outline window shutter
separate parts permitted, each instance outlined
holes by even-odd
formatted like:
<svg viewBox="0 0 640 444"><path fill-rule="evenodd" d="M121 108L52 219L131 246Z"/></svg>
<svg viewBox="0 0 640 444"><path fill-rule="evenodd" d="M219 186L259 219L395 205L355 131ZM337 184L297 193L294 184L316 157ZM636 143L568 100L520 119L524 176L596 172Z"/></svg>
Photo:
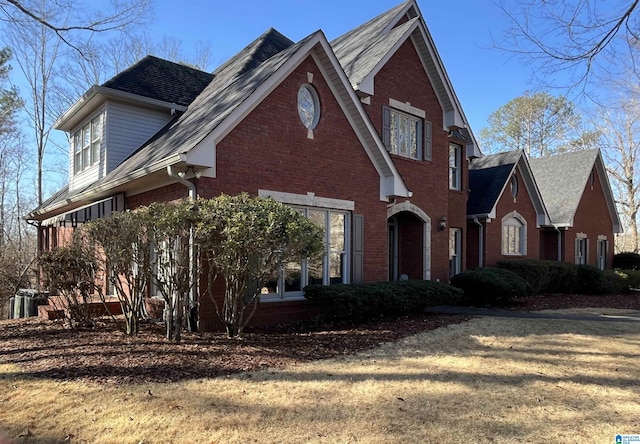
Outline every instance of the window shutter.
<svg viewBox="0 0 640 444"><path fill-rule="evenodd" d="M589 239L586 239L585 242L585 259L583 263L585 264L589 264Z"/></svg>
<svg viewBox="0 0 640 444"><path fill-rule="evenodd" d="M364 216L355 214L353 217L353 264L352 283L363 283L363 278L364 266L363 262L364 244Z"/></svg>
<svg viewBox="0 0 640 444"><path fill-rule="evenodd" d="M418 120L416 124L416 160L423 159L423 147L424 143L423 128L423 124L422 120Z"/></svg>
<svg viewBox="0 0 640 444"><path fill-rule="evenodd" d="M432 161L432 122L424 120L424 135L423 152L424 160L428 161Z"/></svg>
<svg viewBox="0 0 640 444"><path fill-rule="evenodd" d="M382 140L384 144L389 152L391 148L391 136L390 132L391 120L391 113L389 107L384 106L382 110Z"/></svg>

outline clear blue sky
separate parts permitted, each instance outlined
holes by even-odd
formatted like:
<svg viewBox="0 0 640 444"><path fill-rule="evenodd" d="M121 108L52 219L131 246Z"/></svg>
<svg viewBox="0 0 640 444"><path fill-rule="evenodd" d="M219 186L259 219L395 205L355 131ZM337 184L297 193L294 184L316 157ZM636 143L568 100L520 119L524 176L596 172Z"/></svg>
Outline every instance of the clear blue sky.
<svg viewBox="0 0 640 444"><path fill-rule="evenodd" d="M268 2L253 0L234 1L188 0L155 0L154 19L149 28L156 38L165 35L177 38L183 42L182 48L186 53L200 41L209 42L213 49L214 67L229 58L269 28L273 27L296 42L320 28L330 40L399 4L401 0L273 0ZM499 40L509 23L491 0L418 0L418 4L473 130L477 134L486 125L489 114L510 100L533 88L529 83L531 76L530 68L499 49L493 48L492 38Z"/></svg>

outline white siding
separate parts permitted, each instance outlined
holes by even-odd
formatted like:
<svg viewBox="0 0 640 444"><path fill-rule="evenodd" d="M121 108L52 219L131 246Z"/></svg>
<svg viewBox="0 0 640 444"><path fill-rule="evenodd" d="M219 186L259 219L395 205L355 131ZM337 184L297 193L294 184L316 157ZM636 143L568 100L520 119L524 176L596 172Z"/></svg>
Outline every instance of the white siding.
<svg viewBox="0 0 640 444"><path fill-rule="evenodd" d="M104 116L102 121L103 127L102 137L100 151L100 161L95 165L89 167L77 174L74 173L74 134L83 127L86 123L90 121L98 115L105 112L106 107L102 106L79 125L69 134L69 188L71 191L83 188L96 181L104 175L105 145L105 135L106 120Z"/></svg>
<svg viewBox="0 0 640 444"><path fill-rule="evenodd" d="M107 107L107 118L105 132L107 147L106 174L112 170L169 122L172 118L169 110L158 111L117 102L109 101Z"/></svg>
<svg viewBox="0 0 640 444"><path fill-rule="evenodd" d="M69 184L70 190L77 190L85 187L105 176L169 122L173 118L169 110L157 110L109 100L106 104L86 119L71 132L71 138L69 146ZM91 119L105 111L99 163L88 168L78 174L74 174L74 157L73 134Z"/></svg>

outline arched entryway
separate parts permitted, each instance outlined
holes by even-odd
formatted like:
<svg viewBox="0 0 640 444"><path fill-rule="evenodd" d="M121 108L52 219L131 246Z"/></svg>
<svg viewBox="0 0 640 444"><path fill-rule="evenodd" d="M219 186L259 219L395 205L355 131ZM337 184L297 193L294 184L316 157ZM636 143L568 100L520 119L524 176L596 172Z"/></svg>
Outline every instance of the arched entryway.
<svg viewBox="0 0 640 444"><path fill-rule="evenodd" d="M391 205L387 210L388 224L388 248L389 280L393 281L405 276L411 279L430 279L430 255L431 233L431 220L427 214L418 207L408 202Z"/></svg>

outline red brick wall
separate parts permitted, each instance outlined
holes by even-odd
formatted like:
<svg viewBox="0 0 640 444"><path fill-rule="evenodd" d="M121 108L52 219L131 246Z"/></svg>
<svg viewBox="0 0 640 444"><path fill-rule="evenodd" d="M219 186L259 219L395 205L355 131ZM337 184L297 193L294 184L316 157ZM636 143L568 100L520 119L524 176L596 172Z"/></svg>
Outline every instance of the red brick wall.
<svg viewBox="0 0 640 444"><path fill-rule="evenodd" d="M607 268L611 268L614 252L613 225L604 195L600 177L594 168L594 177L593 186L589 180L585 187L583 195L575 214L573 227L567 230L566 234L565 251L565 261L570 262L575 262L575 241L577 233L586 233L589 240L588 264L597 266L597 240L599 235L607 236L609 243L609 249L607 261Z"/></svg>
<svg viewBox="0 0 640 444"><path fill-rule="evenodd" d="M368 282L387 280L387 237L386 204L380 200L380 178L314 61L310 56L216 146L217 179L202 178L196 181L199 197L213 197L221 193L236 194L244 191L255 195L261 189L301 194L313 193L317 196L355 201L354 214L364 214L365 249L364 254L364 280ZM296 105L299 86L307 82L307 72L313 73L313 84L318 93L321 105L320 121L313 132L314 139L307 138L307 130L299 119ZM186 196L186 188L177 184L128 198L128 206L135 207L156 200L171 200ZM216 318L212 302L202 299L201 318ZM278 311L280 303L262 304L257 319L265 318L264 310ZM292 304L292 310L299 310L300 304ZM216 288L216 294L221 294L222 288Z"/></svg>
<svg viewBox="0 0 640 444"><path fill-rule="evenodd" d="M505 259L540 259L540 231L536 226L536 212L526 188L520 169L516 167L516 172L518 183L518 192L515 201L511 193L510 183L508 184L498 202L496 210L496 218L486 225L485 248L485 261L484 266L494 266L497 261ZM502 238L502 218L513 211L515 211L527 221L527 238L526 255L521 256L503 255L501 242Z"/></svg>
<svg viewBox="0 0 640 444"><path fill-rule="evenodd" d="M464 231L466 227L466 205L468 184L467 161L462 160L462 191L450 191L448 183L448 153L449 141L448 132L443 129L443 111L413 44L408 40L397 51L375 77L375 95L371 97L371 104L364 106L379 134L382 126L382 106L388 106L390 98L407 103L426 112L426 119L432 122L432 135L433 157L431 161L419 161L391 155L408 187L413 193L413 197L409 200L428 214L432 221L431 244L431 279L449 280L449 271L448 230L439 231L436 224L443 215L447 217L449 227L463 229L463 264L465 264L464 255L466 249L464 245Z"/></svg>

